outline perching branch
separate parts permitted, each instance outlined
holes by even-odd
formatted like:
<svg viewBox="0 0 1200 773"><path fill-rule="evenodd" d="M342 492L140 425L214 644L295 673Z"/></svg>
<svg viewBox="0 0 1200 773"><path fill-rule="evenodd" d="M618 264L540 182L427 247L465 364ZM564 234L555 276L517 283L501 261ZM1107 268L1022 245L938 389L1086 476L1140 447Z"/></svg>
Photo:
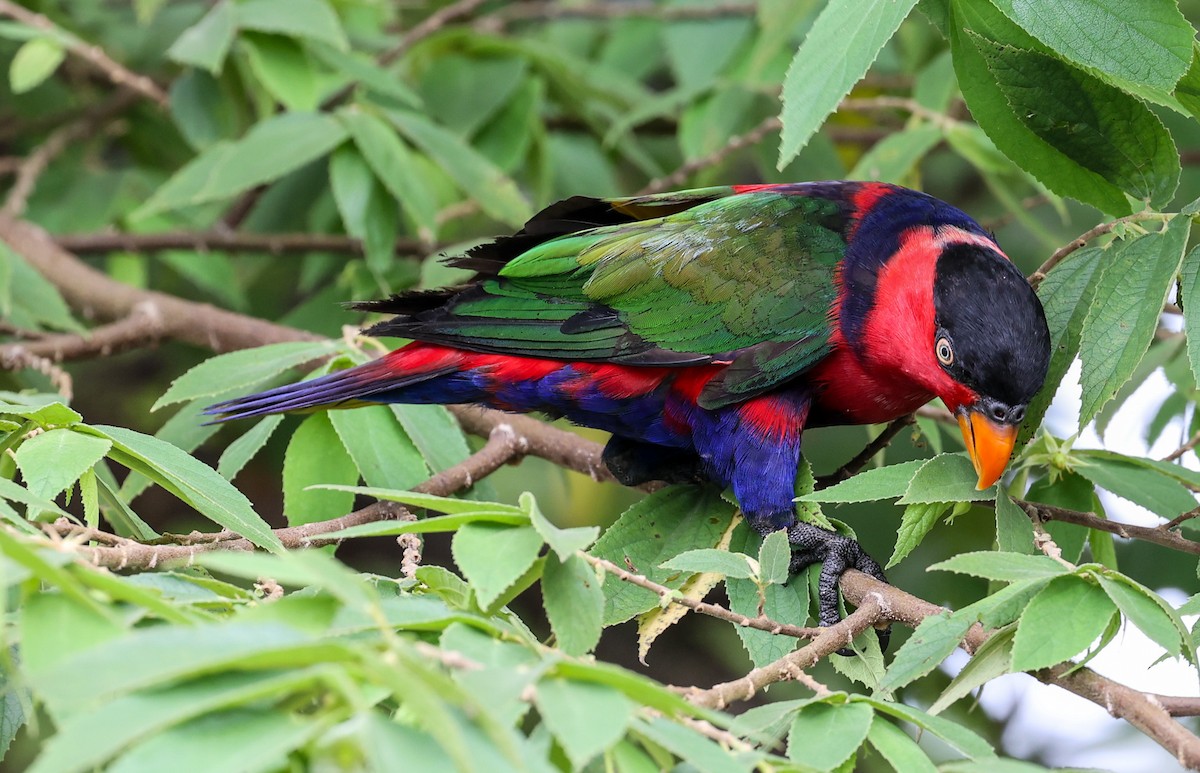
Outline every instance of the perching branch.
<svg viewBox="0 0 1200 773"><path fill-rule="evenodd" d="M1120 225L1146 220L1163 218L1160 213L1146 212L1139 212L1115 220L1102 223L1085 232L1075 239L1057 250L1040 266L1029 277L1030 284L1036 288L1045 278L1046 274L1068 256L1074 252L1086 246L1088 242L1097 237L1111 232Z"/></svg>
<svg viewBox="0 0 1200 773"><path fill-rule="evenodd" d="M1076 511L1036 502L1014 499L1014 503L1020 507L1035 521L1053 520L1075 524L1110 533L1128 539L1137 539L1156 544L1186 553L1200 556L1200 543L1185 538L1173 531L1157 527L1146 527L1121 523L1099 517L1093 514Z"/></svg>
<svg viewBox="0 0 1200 773"><path fill-rule="evenodd" d="M29 10L10 0L0 0L0 16L7 16L29 26L47 33L57 40L66 40L66 47L69 52L87 63L115 85L147 99L165 109L169 103L169 98L164 90L149 77L132 72L114 60L100 47L86 42L65 31L44 15Z"/></svg>
<svg viewBox="0 0 1200 773"><path fill-rule="evenodd" d="M243 252L259 252L275 255L317 252L330 252L363 255L363 246L360 240L347 235L298 233L261 234L224 231L132 233L102 233L53 236L54 240L60 247L77 255L102 254L120 251L138 253L172 250ZM421 254L428 246L415 239L398 238L395 247L396 254Z"/></svg>
<svg viewBox="0 0 1200 773"><path fill-rule="evenodd" d="M161 313L153 303L148 302L136 306L130 315L119 321L98 327L81 334L63 334L46 336L33 341L0 345L0 367L12 370L19 367L28 356L44 358L54 362L79 359L95 356L106 356L123 351L153 344L162 338L167 331Z"/></svg>

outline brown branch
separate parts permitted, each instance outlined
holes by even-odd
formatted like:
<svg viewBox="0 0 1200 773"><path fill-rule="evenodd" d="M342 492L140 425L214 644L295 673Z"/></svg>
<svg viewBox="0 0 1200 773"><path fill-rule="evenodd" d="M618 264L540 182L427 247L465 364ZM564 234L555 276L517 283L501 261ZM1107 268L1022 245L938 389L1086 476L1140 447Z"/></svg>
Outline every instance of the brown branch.
<svg viewBox="0 0 1200 773"><path fill-rule="evenodd" d="M637 195L647 195L665 191L680 187L695 173L718 164L733 153L743 148L758 144L769 134L780 130L782 124L778 117L772 116L764 120L755 128L743 134L730 138L724 146L706 156L686 162L669 175L653 180L637 192Z"/></svg>
<svg viewBox="0 0 1200 773"><path fill-rule="evenodd" d="M104 538L107 546L89 546L71 543L71 538L86 540L96 539L95 530L60 520L52 528L68 541L59 544L61 549L77 552L96 565L116 570L147 570L191 563L197 554L217 550L252 551L256 547L249 540L224 532L208 535L216 539L184 545L152 545L110 535ZM446 496L468 487L506 463L520 457L523 452L521 440L511 429L501 425L493 431L484 447L464 461L435 475L413 489L418 492ZM365 523L403 518L408 511L396 502L380 501L352 513L328 520L273 530L285 547L295 549L338 543L337 539L323 539L322 535Z"/></svg>
<svg viewBox="0 0 1200 773"><path fill-rule="evenodd" d="M44 15L33 12L9 0L0 0L0 15L12 18L26 25L46 32L56 39L66 38L68 52L89 64L115 85L150 100L165 110L170 100L165 91L149 77L135 73L115 61L100 47L88 43L65 31Z"/></svg>
<svg viewBox="0 0 1200 773"><path fill-rule="evenodd" d="M1040 681L1061 687L1102 707L1111 715L1129 722L1168 751L1188 769L1200 769L1200 739L1171 718L1167 706L1179 708L1190 716L1197 707L1197 700L1149 695L1112 681L1087 668L1068 662L1030 673ZM873 595L882 600L883 618L914 627L927 617L943 613L945 609L854 570L849 570L842 577L840 586L847 601L860 605ZM965 651L973 654L991 635L976 624L968 632L963 643Z"/></svg>
<svg viewBox="0 0 1200 773"><path fill-rule="evenodd" d="M682 596L675 590L654 582L645 576L628 571L608 560L580 552L580 558L625 582L655 593L666 603L677 604L699 613L729 622L740 627L748 627L774 634L810 639L821 634L823 629L802 627L778 622L763 615L753 618L733 612L721 606Z"/></svg>
<svg viewBox="0 0 1200 773"><path fill-rule="evenodd" d="M1075 524L1110 533L1128 539L1138 539L1193 555L1200 555L1200 542L1189 540L1174 532L1158 527L1145 527L1117 522L1088 513L1076 511L1050 505L1018 499L1013 499L1015 503L1024 510L1028 516L1038 521L1052 520Z"/></svg>
<svg viewBox="0 0 1200 773"><path fill-rule="evenodd" d="M141 253L171 250L246 252L261 252L275 255L316 252L333 252L363 255L363 246L360 240L346 235L297 233L260 234L225 231L206 231L202 232L167 232L136 234L124 233L109 233L54 235L54 240L60 247L77 255L102 254L120 251ZM401 238L396 241L396 254L412 254L423 253L427 247L418 240Z"/></svg>
<svg viewBox="0 0 1200 773"><path fill-rule="evenodd" d="M915 420L915 414L907 414L891 422L858 454L831 474L816 478L815 489L819 490L833 485L848 479L857 473L891 442L903 429L913 424Z"/></svg>
<svg viewBox="0 0 1200 773"><path fill-rule="evenodd" d="M12 370L25 367L26 358L30 356L57 362L99 356L106 356L123 351L153 344L163 337L166 327L159 311L155 305L149 302L137 305L131 314L122 320L96 328L82 334L64 334L47 336L30 342L8 344L0 346L0 367Z"/></svg>
<svg viewBox="0 0 1200 773"><path fill-rule="evenodd" d="M1174 451L1163 458L1161 461L1172 462L1180 458L1188 452L1200 445L1200 430L1186 442Z"/></svg>
<svg viewBox="0 0 1200 773"><path fill-rule="evenodd" d="M1152 212L1139 212L1115 220L1102 223L1085 232L1075 239L1057 250L1040 266L1029 277L1030 284L1036 288L1045 278L1046 274L1068 256L1087 245L1089 241L1099 236L1109 233L1120 225L1151 219L1160 219L1163 215Z"/></svg>
<svg viewBox="0 0 1200 773"><path fill-rule="evenodd" d="M739 679L715 685L707 689L688 689L684 691L685 697L694 704L720 710L734 702L748 700L770 684L798 678L804 670L849 644L861 633L883 618L886 605L879 594L869 593L858 600L857 609L837 624L820 629L810 643L767 665L754 669ZM881 583L881 587L891 588Z"/></svg>
<svg viewBox="0 0 1200 773"><path fill-rule="evenodd" d="M384 66L392 64L417 43L436 33L449 23L472 14L488 0L460 0L444 7L427 17L408 31L395 46L383 53L378 59L379 65Z"/></svg>

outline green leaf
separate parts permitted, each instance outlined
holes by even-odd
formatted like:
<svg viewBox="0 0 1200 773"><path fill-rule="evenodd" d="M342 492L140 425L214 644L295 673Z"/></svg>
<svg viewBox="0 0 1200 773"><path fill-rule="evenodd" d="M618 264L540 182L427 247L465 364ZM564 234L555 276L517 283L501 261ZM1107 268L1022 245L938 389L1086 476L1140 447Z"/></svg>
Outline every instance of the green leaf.
<svg viewBox="0 0 1200 773"><path fill-rule="evenodd" d="M1032 599L1019 620L1012 653L1013 670L1029 671L1051 666L1073 657L1091 645L1103 632L1116 612L1113 603L1099 586L1075 575L1054 578Z"/></svg>
<svg viewBox="0 0 1200 773"><path fill-rule="evenodd" d="M915 549L933 527L938 519L950 509L950 504L943 502L933 502L931 503L916 503L907 505L902 516L893 553L885 568L894 566Z"/></svg>
<svg viewBox="0 0 1200 773"><path fill-rule="evenodd" d="M513 181L488 160L454 134L414 113L391 109L387 115L394 125L415 145L422 149L455 183L466 194L477 201L486 214L509 225L521 226L532 213L529 204Z"/></svg>
<svg viewBox="0 0 1200 773"><path fill-rule="evenodd" d="M429 470L419 452L386 406L368 406L349 410L330 411L328 415L335 431L367 486L391 489L409 489L429 477Z"/></svg>
<svg viewBox="0 0 1200 773"><path fill-rule="evenodd" d="M1047 409L1067 371L1078 354L1084 322L1092 306L1096 288L1102 275L1105 251L1097 247L1089 247L1078 251L1049 272L1036 290L1045 312L1051 338L1051 358L1045 383L1028 407L1017 444L1018 448L1022 447L1041 425Z"/></svg>
<svg viewBox="0 0 1200 773"><path fill-rule="evenodd" d="M866 739L897 773L936 773L937 768L917 743L906 732L882 717L875 716Z"/></svg>
<svg viewBox="0 0 1200 773"><path fill-rule="evenodd" d="M747 18L728 17L711 19L676 20L666 25L662 32L664 47L675 83L686 90L711 86L730 63L740 47L754 31L754 22Z"/></svg>
<svg viewBox="0 0 1200 773"><path fill-rule="evenodd" d="M604 685L554 678L539 681L535 694L535 703L545 725L559 742L576 769L580 769L595 756L615 743L623 736L634 714L635 704L619 691Z"/></svg>
<svg viewBox="0 0 1200 773"><path fill-rule="evenodd" d="M409 146L382 119L353 107L340 110L337 116L350 133L358 149L378 179L405 209L419 227L432 238L437 232L437 203ZM365 206L352 204L352 196L362 197L370 192L363 180L345 181L339 186L339 207L348 228L358 223L346 218L348 212L369 209ZM362 226L365 235L369 223ZM358 191L350 190L351 185L357 186Z"/></svg>
<svg viewBox="0 0 1200 773"><path fill-rule="evenodd" d="M545 609L559 649L569 655L580 656L592 650L600 640L604 607L604 598L596 572L588 563L578 556L569 554L561 563L557 556L552 555L547 558L542 580L542 592Z"/></svg>
<svg viewBox="0 0 1200 773"><path fill-rule="evenodd" d="M744 762L735 758L731 752L697 732L665 718L659 717L648 721L638 720L634 722L633 727L637 734L666 749L673 754L681 758L693 768L703 773L745 773L747 766Z"/></svg>
<svg viewBox="0 0 1200 773"><path fill-rule="evenodd" d="M34 89L53 74L66 56L66 50L60 41L47 37L38 37L25 42L17 51L10 64L9 75L10 88L14 94L21 94Z"/></svg>
<svg viewBox="0 0 1200 773"><path fill-rule="evenodd" d="M311 54L346 77L375 93L393 99L415 108L421 108L421 100L405 83L383 68L376 65L372 57L351 50L343 51L328 45L316 43L308 45L308 49Z"/></svg>
<svg viewBox="0 0 1200 773"><path fill-rule="evenodd" d="M777 168L782 169L791 162L852 87L866 72L915 4L917 0L832 0L820 13L792 61L783 86L782 137Z"/></svg>
<svg viewBox="0 0 1200 773"><path fill-rule="evenodd" d="M422 102L433 119L467 137L473 134L507 104L527 77L528 62L518 57L470 57L449 53L433 59L422 74L420 88Z"/></svg>
<svg viewBox="0 0 1200 773"><path fill-rule="evenodd" d="M1128 621L1134 625L1172 656L1179 655L1183 643L1191 640L1180 618L1159 596L1143 586L1127 578L1118 575L1111 578L1097 572L1096 577L1101 587Z"/></svg>
<svg viewBox="0 0 1200 773"><path fill-rule="evenodd" d="M22 671L36 687L42 678L51 674L64 662L79 653L121 636L126 632L125 627L111 616L64 593L38 593L27 598L19 609L17 627L22 645L21 660ZM52 710L57 708L52 701L47 701Z"/></svg>
<svg viewBox="0 0 1200 773"><path fill-rule="evenodd" d="M492 523L474 522L462 526L455 534L452 545L453 557L475 591L481 605L489 608L509 588L521 578L537 559L543 542L536 530L528 526L506 526Z"/></svg>
<svg viewBox="0 0 1200 773"><path fill-rule="evenodd" d="M767 584L782 584L788 581L792 553L786 530L780 529L766 536L763 540L758 556L758 561L760 569L760 579Z"/></svg>
<svg viewBox="0 0 1200 773"><path fill-rule="evenodd" d="M0 499L17 502L26 505L31 513L47 512L59 517L69 517L67 513L56 505L50 500L36 495L27 489L8 479L0 477Z"/></svg>
<svg viewBox="0 0 1200 773"><path fill-rule="evenodd" d="M328 413L318 413L307 417L296 430L288 444L284 459L283 479L284 512L291 526L325 520L347 514L353 508L354 495L343 489L309 489L316 484L356 484L359 478L359 469L340 441Z"/></svg>
<svg viewBox="0 0 1200 773"><path fill-rule="evenodd" d="M1190 68L1176 86L1174 95L1179 101L1196 119L1200 121L1200 43L1193 43L1193 50Z"/></svg>
<svg viewBox="0 0 1200 773"><path fill-rule="evenodd" d="M887 136L864 153L846 178L856 180L876 180L895 183L904 183L913 169L928 152L942 140L943 132L937 125L921 124Z"/></svg>
<svg viewBox="0 0 1200 773"><path fill-rule="evenodd" d="M202 68L215 75L219 73L236 34L236 15L234 4L228 0L223 0L215 5L200 21L183 32L167 52L168 57L181 64Z"/></svg>
<svg viewBox="0 0 1200 773"><path fill-rule="evenodd" d="M389 406L432 470L441 471L468 458L470 452L461 427L445 407L440 405L404 405L394 404ZM481 484L476 484L475 491L479 490Z"/></svg>
<svg viewBox="0 0 1200 773"><path fill-rule="evenodd" d="M1034 532L1032 524L1026 512L1015 504L1003 490L999 488L996 501L997 547L1002 552L1031 554L1034 550Z"/></svg>
<svg viewBox="0 0 1200 773"><path fill-rule="evenodd" d="M292 39L275 35L257 34L247 34L242 36L249 64L255 75L268 92L291 111L312 111L317 109L319 101L317 74L305 50Z"/></svg>
<svg viewBox="0 0 1200 773"><path fill-rule="evenodd" d="M828 772L838 767L853 755L866 738L873 722L874 712L868 704L857 702L850 703L814 702L802 708L794 718L788 737L788 758L794 762Z"/></svg>
<svg viewBox="0 0 1200 773"><path fill-rule="evenodd" d="M578 551L584 550L594 542L599 534L599 527L593 526L566 528L559 528L549 521L541 512L533 495L528 492L522 492L520 499L522 510L528 513L531 523L552 550L558 554L560 561L565 562Z"/></svg>
<svg viewBox="0 0 1200 773"><path fill-rule="evenodd" d="M236 22L241 28L305 38L328 44L343 50L349 46L337 15L325 0L243 0L236 4Z"/></svg>
<svg viewBox="0 0 1200 773"><path fill-rule="evenodd" d="M4 315L13 324L29 326L45 325L56 329L82 333L84 329L73 317L59 290L5 242L0 241L0 278L7 273L13 288L20 288L19 292L13 294L11 306Z"/></svg>
<svg viewBox="0 0 1200 773"><path fill-rule="evenodd" d="M1180 293L1187 335L1187 350L1193 376L1200 381L1200 244L1187 255L1183 262L1180 283Z"/></svg>
<svg viewBox="0 0 1200 773"><path fill-rule="evenodd" d="M60 428L40 434L22 443L16 452L15 459L27 487L36 495L52 499L65 490L106 455L112 445L110 441Z"/></svg>
<svg viewBox="0 0 1200 773"><path fill-rule="evenodd" d="M78 423L83 419L80 414L61 402L62 398L58 395L53 395L53 401L28 405L0 402L0 416L7 416L20 417L35 423L42 428L49 429L56 427L69 427Z"/></svg>
<svg viewBox="0 0 1200 773"><path fill-rule="evenodd" d="M981 491L977 489L978 476L969 458L963 454L943 454L926 461L915 474L899 503L904 504L921 503L930 504L935 503L983 501L995 498L994 486Z"/></svg>
<svg viewBox="0 0 1200 773"><path fill-rule="evenodd" d="M1152 468L1103 456L1079 452L1075 470L1077 474L1116 495L1148 509L1160 516L1169 519L1173 518L1196 507L1197 503L1190 490L1178 481Z"/></svg>
<svg viewBox="0 0 1200 773"><path fill-rule="evenodd" d="M1127 194L1160 207L1169 202L1178 184L1180 164L1175 144L1163 124L1143 102L1049 56L1032 51L995 44L981 38L975 41L1016 117L1036 136L1083 168L1091 170Z"/></svg>
<svg viewBox="0 0 1200 773"><path fill-rule="evenodd" d="M911 635L896 653L880 684L879 691L892 692L929 673L947 658L958 646L974 621L961 616L944 613L924 618Z"/></svg>
<svg viewBox="0 0 1200 773"><path fill-rule="evenodd" d="M399 212L395 201L373 174L357 148L347 144L336 149L330 159L329 169L330 183L342 222L348 234L362 240L367 264L378 275L384 275L395 257L395 242L399 227Z"/></svg>
<svg viewBox="0 0 1200 773"><path fill-rule="evenodd" d="M1066 0L1052 4L1021 2L1017 0L992 0L1006 15L1035 37L1069 60L1107 75L1119 86L1125 83L1148 85L1169 92L1186 72L1192 60L1192 44L1195 32L1172 0L1150 0L1131 6L1121 0Z"/></svg>
<svg viewBox="0 0 1200 773"><path fill-rule="evenodd" d="M809 581L801 574L785 585L770 584L761 592L754 581L725 578L725 586L732 612L756 618L760 612L771 619L803 625L809 616ZM760 667L777 660L796 648L797 642L793 637L775 634L738 625L735 630L753 664ZM753 552L761 538L743 522L734 529L728 549L739 552Z"/></svg>
<svg viewBox="0 0 1200 773"><path fill-rule="evenodd" d="M929 567L930 571L946 571L969 575L997 581L1010 582L1053 578L1069 573L1070 569L1047 556L985 551L960 554Z"/></svg>
<svg viewBox="0 0 1200 773"><path fill-rule="evenodd" d="M331 485L319 487L348 492L381 500L393 501L419 508L424 508L448 514L474 514L484 512L512 517L516 523L528 523L529 516L527 512L518 507L506 504L458 499L411 491L402 491L365 487Z"/></svg>
<svg viewBox="0 0 1200 773"><path fill-rule="evenodd" d="M693 486L669 486L646 497L633 505L602 535L590 552L594 555L611 561L620 566L632 565L637 572L660 584L677 589L688 578L687 574L659 567L663 562L688 550L713 547L722 538L736 509L707 487ZM625 583L608 580L603 584L606 601L605 626L627 620L658 605L660 599L656 593Z"/></svg>
<svg viewBox="0 0 1200 773"><path fill-rule="evenodd" d="M106 769L112 773L136 773L149 770L168 770L178 765L180 760L186 759L188 765L210 773L234 773L240 771L273 770L285 765L289 754L322 729L322 723L312 718L271 710L233 710L205 715L156 734L120 757Z"/></svg>
<svg viewBox="0 0 1200 773"><path fill-rule="evenodd" d="M393 536L403 534L434 533L454 532L469 523L485 523L514 526L526 525L529 521L525 516L513 514L491 508L489 503L474 511L450 515L423 518L419 520L405 521L388 520L358 524L323 535L324 538L337 539L384 536ZM312 488L327 488L322 485ZM328 487L345 489L350 487Z"/></svg>
<svg viewBox="0 0 1200 773"><path fill-rule="evenodd" d="M31 705L32 697L28 694L28 690L13 680L12 675L6 673L0 675L0 690L4 694L0 698L0 757L6 755L15 737L25 725L28 719L25 713L25 706Z"/></svg>
<svg viewBox="0 0 1200 773"><path fill-rule="evenodd" d="M284 548L271 529L255 511L245 496L211 468L167 442L121 427L97 425L80 430L111 440L114 445L108 456L120 464L146 476L196 510L219 525L245 537L258 546L273 551L280 551Z"/></svg>
<svg viewBox="0 0 1200 773"><path fill-rule="evenodd" d="M1128 214L1132 209L1119 188L1096 172L1071 159L1039 136L1016 114L998 83L978 45L994 46L995 32L987 29L986 10L991 4L951 0L952 13L948 28L955 71L961 90L972 115L998 149L1056 194L1075 198L1116 215ZM1001 42L1021 42L1003 38Z"/></svg>
<svg viewBox="0 0 1200 773"><path fill-rule="evenodd" d="M1162 304L1180 266L1190 229L1190 218L1176 217L1163 231L1116 243L1109 248L1106 265L1096 290L1095 299L1085 320L1082 332L1080 357L1083 363L1080 379L1082 388L1081 428L1086 425L1129 377L1149 347L1161 313Z"/></svg>
<svg viewBox="0 0 1200 773"><path fill-rule="evenodd" d="M254 186L271 182L326 154L347 138L347 132L333 116L313 113L287 113L269 118L257 124L241 139L231 142L219 142L208 148L178 171L151 196L130 218L138 220L169 210L226 199Z"/></svg>
<svg viewBox="0 0 1200 773"><path fill-rule="evenodd" d="M210 552L196 557L198 564L223 573L252 580L262 577L270 577L288 585L324 589L348 607L362 609L379 605L371 586L364 582L364 578L326 552L311 550L286 552L276 555L248 552Z"/></svg>
<svg viewBox="0 0 1200 773"><path fill-rule="evenodd" d="M665 569L672 569L690 573L714 573L734 578L747 579L758 575L758 566L751 566L749 557L741 554L735 554L724 550L706 548L682 552L659 566Z"/></svg>
<svg viewBox="0 0 1200 773"><path fill-rule="evenodd" d="M874 699L865 700L878 711L911 723L920 729L930 732L967 756L987 760L995 760L995 752L984 738L962 725L899 703Z"/></svg>
<svg viewBox="0 0 1200 773"><path fill-rule="evenodd" d="M955 702L973 690L984 685L994 679L1012 671L1012 649L1016 627L1009 627L995 633L989 637L960 671L928 710L930 714L939 714Z"/></svg>
<svg viewBox="0 0 1200 773"><path fill-rule="evenodd" d="M893 465L869 469L833 486L801 496L800 501L847 503L873 501L900 497L905 494L914 476L927 462L924 458Z"/></svg>
<svg viewBox="0 0 1200 773"><path fill-rule="evenodd" d="M227 480L232 481L245 466L265 445L284 418L281 414L264 417L249 430L228 445L218 461L218 473Z"/></svg>

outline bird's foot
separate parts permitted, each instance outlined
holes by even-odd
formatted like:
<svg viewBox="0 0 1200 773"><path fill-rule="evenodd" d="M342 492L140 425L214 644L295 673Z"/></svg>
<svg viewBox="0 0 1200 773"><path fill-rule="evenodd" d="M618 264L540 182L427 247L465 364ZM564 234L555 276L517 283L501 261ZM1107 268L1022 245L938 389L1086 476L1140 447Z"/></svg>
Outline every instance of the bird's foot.
<svg viewBox="0 0 1200 773"><path fill-rule="evenodd" d="M852 538L805 523L797 523L786 530L792 549L790 572L793 576L814 564L822 563L818 584L818 595L819 625L823 627L834 625L840 621L838 583L842 574L848 569L856 569L882 582L887 582L880 565ZM881 648L886 650L890 636L890 628L876 629ZM848 649L843 647L838 653L846 656L854 653Z"/></svg>

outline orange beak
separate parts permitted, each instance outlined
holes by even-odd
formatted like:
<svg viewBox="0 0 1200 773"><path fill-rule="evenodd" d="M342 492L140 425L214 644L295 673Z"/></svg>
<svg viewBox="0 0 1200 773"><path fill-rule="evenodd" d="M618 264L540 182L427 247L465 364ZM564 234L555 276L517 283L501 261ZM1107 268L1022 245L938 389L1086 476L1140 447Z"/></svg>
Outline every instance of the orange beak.
<svg viewBox="0 0 1200 773"><path fill-rule="evenodd" d="M1017 434L1017 426L996 423L980 412L972 410L962 410L958 413L957 418L970 458L979 477L977 486L977 490L983 490L994 484L1002 475L1012 454Z"/></svg>

